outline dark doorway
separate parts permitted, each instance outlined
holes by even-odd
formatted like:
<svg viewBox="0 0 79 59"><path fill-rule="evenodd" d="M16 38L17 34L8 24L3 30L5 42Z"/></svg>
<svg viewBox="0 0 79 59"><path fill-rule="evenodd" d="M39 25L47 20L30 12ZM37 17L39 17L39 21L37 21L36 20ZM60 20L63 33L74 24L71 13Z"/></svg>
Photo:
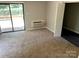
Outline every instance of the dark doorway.
<svg viewBox="0 0 79 59"><path fill-rule="evenodd" d="M64 18L62 32L62 37L63 37L70 42L79 47L79 3L66 3L65 8Z"/></svg>

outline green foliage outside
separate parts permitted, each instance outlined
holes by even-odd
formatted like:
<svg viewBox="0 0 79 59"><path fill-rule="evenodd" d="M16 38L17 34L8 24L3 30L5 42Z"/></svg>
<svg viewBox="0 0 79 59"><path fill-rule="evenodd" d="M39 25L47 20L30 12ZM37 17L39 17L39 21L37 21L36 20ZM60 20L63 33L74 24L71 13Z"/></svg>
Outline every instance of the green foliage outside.
<svg viewBox="0 0 79 59"><path fill-rule="evenodd" d="M14 15L22 15L23 13L22 4L10 4L11 14ZM0 14L1 16L5 16L10 15L9 5L0 5Z"/></svg>

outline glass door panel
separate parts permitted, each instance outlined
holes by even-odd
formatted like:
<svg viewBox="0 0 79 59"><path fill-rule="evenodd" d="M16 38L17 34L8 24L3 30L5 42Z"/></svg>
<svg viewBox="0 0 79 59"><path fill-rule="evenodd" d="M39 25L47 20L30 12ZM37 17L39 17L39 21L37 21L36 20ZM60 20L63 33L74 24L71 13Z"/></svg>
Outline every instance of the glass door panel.
<svg viewBox="0 0 79 59"><path fill-rule="evenodd" d="M10 4L11 11L12 19L13 23L14 31L19 30L24 30L24 25L23 12L23 8L22 4Z"/></svg>
<svg viewBox="0 0 79 59"><path fill-rule="evenodd" d="M9 5L7 4L5 5L0 5L0 24L1 32L3 32L12 31L12 27L10 15L9 9Z"/></svg>

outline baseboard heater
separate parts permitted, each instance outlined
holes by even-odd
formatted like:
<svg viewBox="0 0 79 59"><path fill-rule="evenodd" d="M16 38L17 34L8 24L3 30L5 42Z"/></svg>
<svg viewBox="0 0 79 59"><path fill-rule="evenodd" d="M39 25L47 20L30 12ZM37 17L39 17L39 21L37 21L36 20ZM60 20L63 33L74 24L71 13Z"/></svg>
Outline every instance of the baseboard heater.
<svg viewBox="0 0 79 59"><path fill-rule="evenodd" d="M45 25L45 21L40 20L38 21L33 21L33 28L38 29L39 28L43 28Z"/></svg>

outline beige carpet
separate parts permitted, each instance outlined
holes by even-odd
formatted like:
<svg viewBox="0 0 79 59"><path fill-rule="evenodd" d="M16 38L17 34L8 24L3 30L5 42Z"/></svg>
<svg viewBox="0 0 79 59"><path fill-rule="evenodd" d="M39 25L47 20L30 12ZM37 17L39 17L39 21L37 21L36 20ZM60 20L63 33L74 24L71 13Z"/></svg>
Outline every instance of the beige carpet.
<svg viewBox="0 0 79 59"><path fill-rule="evenodd" d="M20 57L18 58L22 57L20 58L29 57L35 57L33 58L40 57L46 57L44 58L49 57L77 57L78 55L79 50L78 52L78 50L79 48L69 42L63 38L61 37L53 37L53 33L49 31L46 29L42 29L40 30L26 31L15 32L9 33L5 33L0 35L0 57L12 57L10 58L15 57L13 58Z"/></svg>

